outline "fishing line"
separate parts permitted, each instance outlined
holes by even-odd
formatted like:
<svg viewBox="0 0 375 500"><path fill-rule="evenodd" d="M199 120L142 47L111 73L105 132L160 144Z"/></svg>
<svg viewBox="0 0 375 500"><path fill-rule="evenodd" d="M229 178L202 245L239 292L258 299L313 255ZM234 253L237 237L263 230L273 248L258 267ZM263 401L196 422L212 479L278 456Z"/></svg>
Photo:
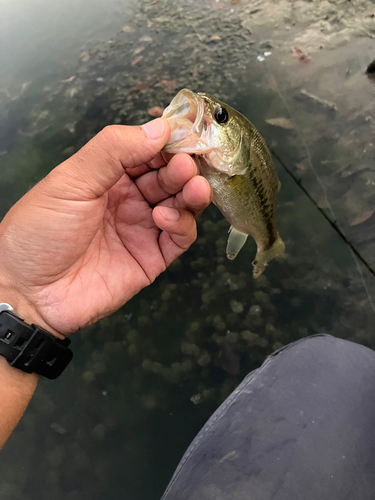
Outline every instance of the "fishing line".
<svg viewBox="0 0 375 500"><path fill-rule="evenodd" d="M284 169L299 187L304 193L323 216L336 231L344 241L351 249L356 256L365 266L370 273L375 277L375 271L367 261L366 261L355 247L342 231L336 222L330 218L330 217L311 195L303 185L301 179L298 179L289 168L278 155L275 151L271 150L273 156L277 159Z"/></svg>
<svg viewBox="0 0 375 500"><path fill-rule="evenodd" d="M302 133L298 127L295 127L296 132L304 146L307 154L307 159L309 166L314 174L323 191L326 204L332 216L331 218L319 205L302 184L301 180L296 177L293 173L275 152L273 150L273 155L277 158L281 165L299 187L340 236L349 247L352 253L354 261L358 271L370 305L375 313L375 306L373 302L363 275L362 270L359 265L358 260L362 262L368 271L375 277L375 271L348 239L340 227L332 207L329 202L327 191L323 183L313 165L309 148ZM275 89L283 103L292 122L294 122L290 109L282 93L279 88L275 77L269 66L265 63L267 69L274 83Z"/></svg>

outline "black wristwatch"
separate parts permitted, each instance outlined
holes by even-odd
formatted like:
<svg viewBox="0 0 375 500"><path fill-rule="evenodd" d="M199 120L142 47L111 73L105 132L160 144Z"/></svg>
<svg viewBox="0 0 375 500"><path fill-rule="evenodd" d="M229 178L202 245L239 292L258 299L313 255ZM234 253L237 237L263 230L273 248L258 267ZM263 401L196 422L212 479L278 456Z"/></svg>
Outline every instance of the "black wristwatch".
<svg viewBox="0 0 375 500"><path fill-rule="evenodd" d="M4 303L0 303L0 355L4 356L10 365L28 373L34 372L51 379L57 378L63 371L72 359L73 355L72 351L68 347L71 341L67 338L62 341L45 330L33 324L29 325L19 316L9 304Z"/></svg>

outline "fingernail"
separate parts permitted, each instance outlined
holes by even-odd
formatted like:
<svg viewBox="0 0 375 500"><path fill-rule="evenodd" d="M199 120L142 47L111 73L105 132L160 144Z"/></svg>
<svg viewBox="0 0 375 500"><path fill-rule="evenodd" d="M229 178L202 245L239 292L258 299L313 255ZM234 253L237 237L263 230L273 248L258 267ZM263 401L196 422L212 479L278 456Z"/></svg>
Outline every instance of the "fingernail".
<svg viewBox="0 0 375 500"><path fill-rule="evenodd" d="M153 120L142 125L143 130L145 131L148 138L152 140L160 138L163 134L165 126L164 120L161 118L156 118L158 119Z"/></svg>
<svg viewBox="0 0 375 500"><path fill-rule="evenodd" d="M159 207L161 214L164 218L165 220L170 221L177 221L180 215L179 213L176 209L168 207Z"/></svg>

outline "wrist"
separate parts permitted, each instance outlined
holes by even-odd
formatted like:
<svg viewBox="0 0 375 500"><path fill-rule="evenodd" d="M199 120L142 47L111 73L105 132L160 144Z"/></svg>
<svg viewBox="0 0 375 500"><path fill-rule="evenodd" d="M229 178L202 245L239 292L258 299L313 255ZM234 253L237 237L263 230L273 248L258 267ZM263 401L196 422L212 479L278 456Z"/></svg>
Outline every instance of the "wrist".
<svg viewBox="0 0 375 500"><path fill-rule="evenodd" d="M10 305L18 315L28 324L34 324L42 328L50 333L60 339L64 339L66 337L51 327L37 311L37 310L27 298L13 287L8 285L0 284L0 303L6 303Z"/></svg>

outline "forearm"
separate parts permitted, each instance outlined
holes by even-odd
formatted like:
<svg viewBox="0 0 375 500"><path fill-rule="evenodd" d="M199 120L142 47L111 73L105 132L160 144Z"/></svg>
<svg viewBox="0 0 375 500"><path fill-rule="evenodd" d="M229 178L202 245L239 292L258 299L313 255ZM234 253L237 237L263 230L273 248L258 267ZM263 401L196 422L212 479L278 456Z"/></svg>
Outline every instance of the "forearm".
<svg viewBox="0 0 375 500"><path fill-rule="evenodd" d="M35 391L40 376L34 373L29 374L17 368L12 367L4 357L0 355L0 449L2 448L21 418L27 407ZM37 316L19 294L15 293L9 286L5 286L3 282L5 280L0 280L2 284L0 287L0 303L4 302L9 304L29 323L37 323L39 318Z"/></svg>
<svg viewBox="0 0 375 500"><path fill-rule="evenodd" d="M2 448L24 413L35 391L39 377L36 373L29 374L11 366L4 357L0 356L0 449Z"/></svg>

